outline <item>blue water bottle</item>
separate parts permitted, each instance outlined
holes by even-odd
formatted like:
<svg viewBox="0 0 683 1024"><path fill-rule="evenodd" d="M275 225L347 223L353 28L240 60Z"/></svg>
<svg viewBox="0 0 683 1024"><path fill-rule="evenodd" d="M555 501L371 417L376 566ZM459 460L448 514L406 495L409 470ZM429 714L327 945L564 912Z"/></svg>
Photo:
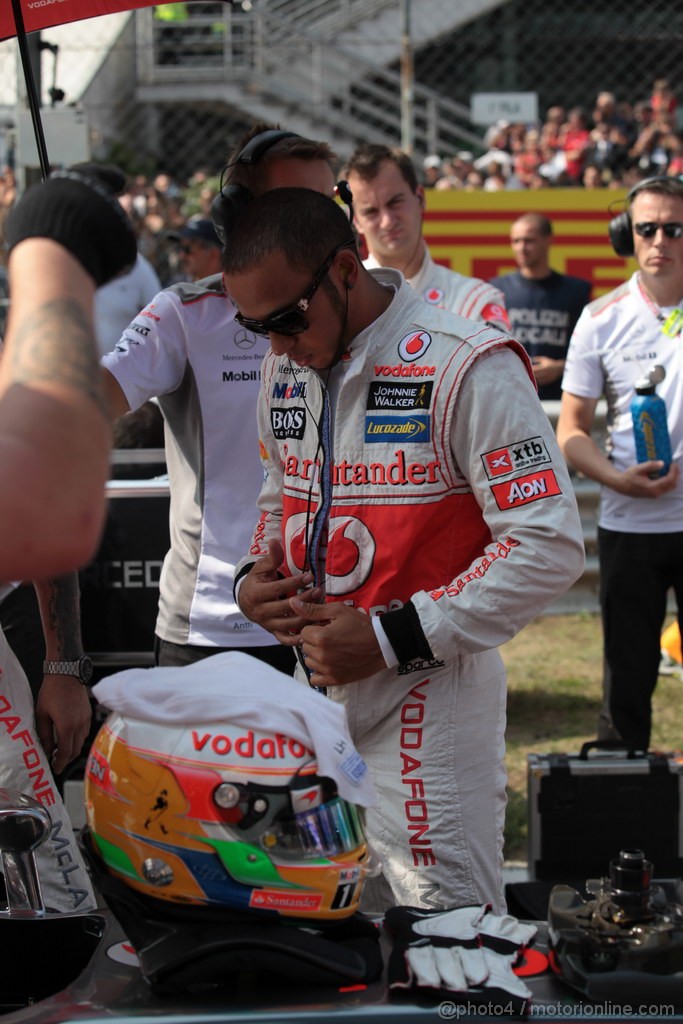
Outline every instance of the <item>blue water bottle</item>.
<svg viewBox="0 0 683 1024"><path fill-rule="evenodd" d="M665 464L661 470L650 475L654 479L664 475L668 472L672 459L672 453L667 421L667 412L665 402L656 392L656 385L648 376L636 381L635 388L636 393L631 404L637 461L661 460Z"/></svg>

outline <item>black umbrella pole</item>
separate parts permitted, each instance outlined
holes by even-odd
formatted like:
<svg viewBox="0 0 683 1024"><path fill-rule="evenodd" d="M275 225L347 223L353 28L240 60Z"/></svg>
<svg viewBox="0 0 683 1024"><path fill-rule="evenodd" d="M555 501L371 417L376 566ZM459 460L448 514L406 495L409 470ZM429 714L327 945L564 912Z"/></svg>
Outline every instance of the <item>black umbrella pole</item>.
<svg viewBox="0 0 683 1024"><path fill-rule="evenodd" d="M32 120L43 181L49 176L50 166L40 112L40 101L36 91L35 80L29 54L26 34L21 7L21 0L12 0L12 7L15 23L16 33L27 92L27 97Z"/></svg>

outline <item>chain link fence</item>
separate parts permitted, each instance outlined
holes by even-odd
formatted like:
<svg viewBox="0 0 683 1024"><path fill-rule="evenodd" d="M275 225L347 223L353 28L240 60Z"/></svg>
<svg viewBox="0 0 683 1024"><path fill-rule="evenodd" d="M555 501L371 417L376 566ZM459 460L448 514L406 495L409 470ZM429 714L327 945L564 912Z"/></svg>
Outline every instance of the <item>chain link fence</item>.
<svg viewBox="0 0 683 1024"><path fill-rule="evenodd" d="M668 79L672 99L660 98L661 115L667 122L638 153L635 174L683 172L681 52L683 48L683 11L678 0L604 0L599 6L588 0L402 0L247 0L200 2L189 0L43 30L40 36L39 75L48 153L55 164L90 157L119 164L131 177L131 207L145 212L140 244L167 280L174 268L157 240L192 214L208 214L228 152L254 120L266 120L330 141L342 158L360 141L403 142L409 117L413 155L421 170L428 153L450 162L454 153L469 150L475 159L495 145L495 127L471 123L471 99L478 93L537 95L538 121L511 126L501 143L513 152L542 127L549 109L583 108L589 129L597 122L596 97L607 90L617 98L616 115L630 132L626 154L645 130L642 120L657 80ZM20 187L39 174L37 156L27 155L33 131L22 101L22 73L15 39L0 43L0 165L17 166ZM535 182L508 173L500 188L585 184L582 178L538 177ZM0 179L0 220L16 194L11 170ZM487 165L465 186L487 188L495 184ZM611 184L629 186L632 179L610 168ZM446 174L440 184L461 188L465 183ZM0 319L5 304L0 280Z"/></svg>
<svg viewBox="0 0 683 1024"><path fill-rule="evenodd" d="M680 76L683 11L676 0L606 0L598 6L588 0L508 0L475 17L488 4L473 5L466 23L455 26L457 11L470 5L449 0L328 0L247 0L241 3L198 2L170 5L43 30L42 40L58 50L42 52L43 103L49 112L55 89L65 92L60 105L81 104L87 109L93 157L116 160L132 173L166 172L186 182L198 167L217 174L234 140L256 116L301 125L304 114L311 131L323 137L338 136L344 150L363 138L401 143L402 89L408 88L400 75L406 27L411 35L413 75L412 96L416 157L432 151L432 147L485 150L483 127L466 123L472 95L478 92L536 92L541 120L550 106L582 106L590 117L598 92L609 89L623 105L650 99L655 79L668 78L675 92L683 88ZM0 55L1 160L13 159L16 61L6 58L17 46L9 40ZM341 84L345 65L350 79Z"/></svg>

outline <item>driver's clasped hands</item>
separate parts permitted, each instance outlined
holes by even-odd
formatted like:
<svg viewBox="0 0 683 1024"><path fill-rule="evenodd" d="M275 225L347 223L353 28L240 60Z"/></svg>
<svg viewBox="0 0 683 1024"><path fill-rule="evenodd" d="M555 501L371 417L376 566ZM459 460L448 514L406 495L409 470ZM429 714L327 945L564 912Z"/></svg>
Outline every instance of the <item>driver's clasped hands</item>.
<svg viewBox="0 0 683 1024"><path fill-rule="evenodd" d="M298 644L300 631L309 620L303 616L295 614L288 599L312 585L313 577L310 570L285 578L280 571L284 558L282 546L278 541L271 540L268 545L268 554L258 559L240 583L238 597L240 608L247 617L269 631L285 646L294 646ZM315 601L316 593L311 590L307 596Z"/></svg>
<svg viewBox="0 0 683 1024"><path fill-rule="evenodd" d="M246 616L271 632L282 645L299 647L312 684L322 686L342 685L362 679L382 670L386 665L369 616L341 602L323 605L321 589L312 587L313 577L309 571L287 577L282 576L283 551L280 542L271 539L268 546L268 554L257 560L239 585L238 598L240 608Z"/></svg>

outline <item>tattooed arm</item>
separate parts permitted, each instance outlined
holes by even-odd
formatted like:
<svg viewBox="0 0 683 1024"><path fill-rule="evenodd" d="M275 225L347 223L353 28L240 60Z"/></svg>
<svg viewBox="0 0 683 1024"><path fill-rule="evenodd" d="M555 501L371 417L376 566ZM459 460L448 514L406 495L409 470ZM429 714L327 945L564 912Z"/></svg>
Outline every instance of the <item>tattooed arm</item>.
<svg viewBox="0 0 683 1024"><path fill-rule="evenodd" d="M11 252L9 263L11 306L0 370L0 579L44 578L71 570L88 561L97 547L104 515L105 484L109 469L110 426L104 407L92 319L93 279L64 247L48 239L30 238L19 243Z"/></svg>
<svg viewBox="0 0 683 1024"><path fill-rule="evenodd" d="M91 717L89 690L75 677L60 675L45 675L36 704L36 725L39 738L48 757L53 757L53 770L58 774L78 755L88 735ZM34 583L40 609L46 648L46 659L56 661L76 661L83 653L80 620L80 596L78 574L71 573L64 576Z"/></svg>

